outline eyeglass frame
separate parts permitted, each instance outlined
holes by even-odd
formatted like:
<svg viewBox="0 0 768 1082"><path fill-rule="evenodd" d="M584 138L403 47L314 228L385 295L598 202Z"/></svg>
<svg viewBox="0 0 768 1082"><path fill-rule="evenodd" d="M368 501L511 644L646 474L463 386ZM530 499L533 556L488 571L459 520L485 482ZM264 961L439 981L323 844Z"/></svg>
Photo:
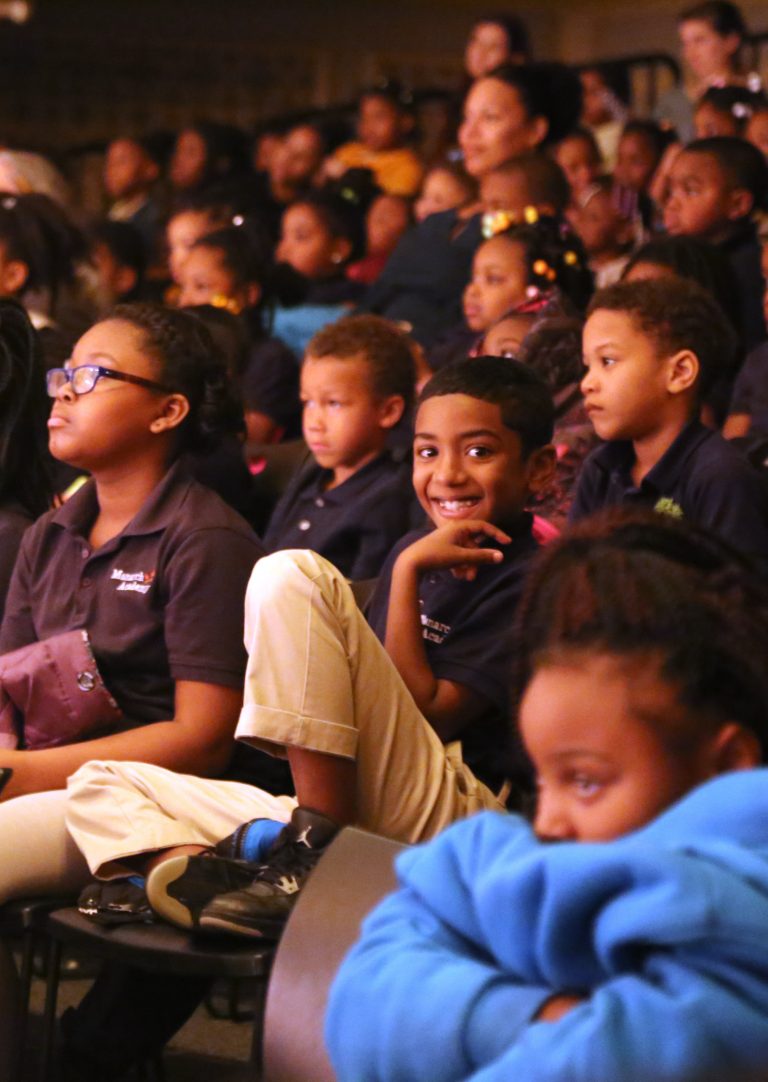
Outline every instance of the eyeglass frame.
<svg viewBox="0 0 768 1082"><path fill-rule="evenodd" d="M166 393L174 393L169 387L145 378L95 364L87 364L68 368L64 367L51 368L46 374L46 390L49 398L55 398L61 388L68 383L77 397L91 393L101 378L110 378L125 382L131 383ZM84 391L76 391L74 385L74 374L83 369L95 370L96 374L92 386ZM65 381L54 392L50 390L50 377L63 373Z"/></svg>

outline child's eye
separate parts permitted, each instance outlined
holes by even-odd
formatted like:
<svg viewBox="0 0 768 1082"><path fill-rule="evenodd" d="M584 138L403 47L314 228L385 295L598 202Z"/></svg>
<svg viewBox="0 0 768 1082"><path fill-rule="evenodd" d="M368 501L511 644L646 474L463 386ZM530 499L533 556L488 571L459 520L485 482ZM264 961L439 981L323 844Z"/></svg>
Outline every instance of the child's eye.
<svg viewBox="0 0 768 1082"><path fill-rule="evenodd" d="M609 368L615 365L616 361L616 358L611 356L605 356L600 358L600 363L603 368Z"/></svg>
<svg viewBox="0 0 768 1082"><path fill-rule="evenodd" d="M602 783L590 775L583 773L575 773L570 780L570 784L580 798L591 798L598 794L602 787Z"/></svg>
<svg viewBox="0 0 768 1082"><path fill-rule="evenodd" d="M492 450L488 447L481 445L473 445L467 449L468 456L474 458L487 458L492 454Z"/></svg>
<svg viewBox="0 0 768 1082"><path fill-rule="evenodd" d="M437 456L436 448L429 446L422 446L415 449L415 456L420 459L431 459Z"/></svg>

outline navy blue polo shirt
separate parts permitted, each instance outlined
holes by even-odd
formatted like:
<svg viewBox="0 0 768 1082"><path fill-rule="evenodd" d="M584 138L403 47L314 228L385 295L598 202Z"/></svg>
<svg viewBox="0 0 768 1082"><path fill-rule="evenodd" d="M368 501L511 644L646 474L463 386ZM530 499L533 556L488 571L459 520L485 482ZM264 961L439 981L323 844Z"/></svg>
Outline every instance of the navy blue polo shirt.
<svg viewBox="0 0 768 1082"><path fill-rule="evenodd" d="M243 683L246 659L242 638L244 595L253 564L264 552L255 534L244 520L214 493L191 478L186 462L177 462L159 483L131 522L116 536L95 550L87 539L98 511L94 481L86 484L65 505L40 517L25 533L10 585L0 636L0 654L72 629L87 628L103 679L125 715L123 729L174 717L175 681L200 681L240 689Z"/></svg>
<svg viewBox="0 0 768 1082"><path fill-rule="evenodd" d="M267 552L293 548L309 548L328 559L350 580L361 580L377 576L394 543L425 518L412 489L410 462L400 460L388 451L361 468L338 487L327 489L333 471L321 467L313 460L298 472L276 506L264 537Z"/></svg>
<svg viewBox="0 0 768 1082"><path fill-rule="evenodd" d="M747 414L751 417L750 432L768 436L768 342L764 342L749 353L743 366L736 379L729 413L735 414Z"/></svg>
<svg viewBox="0 0 768 1082"><path fill-rule="evenodd" d="M584 463L570 515L570 521L576 521L604 507L636 503L688 519L696 525L710 529L742 552L765 562L768 558L768 486L765 480L728 441L696 420L687 425L638 486L634 482L630 473L636 459L631 441L611 441L597 448Z"/></svg>
<svg viewBox="0 0 768 1082"><path fill-rule="evenodd" d="M515 612L529 563L538 546L531 533L532 519L526 513L507 531L514 539L506 546L489 540L488 547L497 547L505 556L500 564L479 566L476 580L471 581L455 578L449 570L438 569L421 575L419 584L422 630L428 662L436 678L449 680L469 688L487 701L487 709L459 734L463 758L477 776L495 790L504 781L510 726L509 686ZM391 576L395 560L404 549L428 533L430 529L422 529L405 536L393 550L384 567L367 612L368 621L382 644L385 639Z"/></svg>

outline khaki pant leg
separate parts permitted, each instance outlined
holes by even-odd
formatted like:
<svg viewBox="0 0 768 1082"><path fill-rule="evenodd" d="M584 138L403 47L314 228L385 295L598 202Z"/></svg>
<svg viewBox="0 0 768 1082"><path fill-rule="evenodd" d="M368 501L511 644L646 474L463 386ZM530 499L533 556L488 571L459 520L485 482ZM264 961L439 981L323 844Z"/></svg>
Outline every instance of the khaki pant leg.
<svg viewBox="0 0 768 1082"><path fill-rule="evenodd" d="M0 904L19 897L76 893L90 880L89 869L65 827L66 791L58 790L20 796L0 804Z"/></svg>
<svg viewBox="0 0 768 1082"><path fill-rule="evenodd" d="M103 878L125 875L131 869L119 862L127 858L185 844L212 845L232 832L242 823L255 818L265 818L287 822L296 803L292 797L276 797L250 785L178 774L157 766L134 762L94 761L84 765L68 780L67 827L93 873Z"/></svg>
<svg viewBox="0 0 768 1082"><path fill-rule="evenodd" d="M357 807L360 826L410 843L431 836L449 823L484 808L501 809L496 797L461 761L457 745L446 749L419 710L390 658L363 617L343 576L326 560L307 550L286 550L261 559L253 570L246 597L245 641L249 656L244 701L236 736L275 754L290 745L357 760Z"/></svg>

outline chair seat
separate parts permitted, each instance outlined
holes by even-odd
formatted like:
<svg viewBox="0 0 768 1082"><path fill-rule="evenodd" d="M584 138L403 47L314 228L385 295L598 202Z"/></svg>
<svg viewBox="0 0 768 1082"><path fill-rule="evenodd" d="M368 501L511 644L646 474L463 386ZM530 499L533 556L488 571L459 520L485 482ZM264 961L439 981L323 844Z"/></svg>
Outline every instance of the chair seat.
<svg viewBox="0 0 768 1082"><path fill-rule="evenodd" d="M44 929L48 914L52 911L60 909L72 902L71 896L38 897L17 899L0 906L0 937L4 938Z"/></svg>
<svg viewBox="0 0 768 1082"><path fill-rule="evenodd" d="M53 939L93 953L103 959L119 961L145 970L203 976L218 976L235 978L264 977L269 973L275 946L272 942L243 941L227 937L198 937L164 924L127 924L108 927L100 926L72 907L52 912L48 917L47 932Z"/></svg>

